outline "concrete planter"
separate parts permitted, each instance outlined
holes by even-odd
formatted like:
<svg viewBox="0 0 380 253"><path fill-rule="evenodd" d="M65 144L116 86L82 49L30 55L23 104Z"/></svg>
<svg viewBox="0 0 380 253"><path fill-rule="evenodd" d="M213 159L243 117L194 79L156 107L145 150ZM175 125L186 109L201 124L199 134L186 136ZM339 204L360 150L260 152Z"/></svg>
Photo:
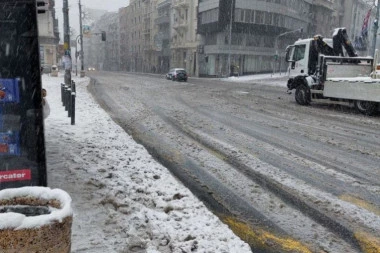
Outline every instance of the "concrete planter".
<svg viewBox="0 0 380 253"><path fill-rule="evenodd" d="M71 232L72 218L71 197L65 192L58 189L52 189L44 187L23 187L21 188L7 189L0 191L0 252L7 253L31 253L35 252L58 253L69 253L71 249Z"/></svg>

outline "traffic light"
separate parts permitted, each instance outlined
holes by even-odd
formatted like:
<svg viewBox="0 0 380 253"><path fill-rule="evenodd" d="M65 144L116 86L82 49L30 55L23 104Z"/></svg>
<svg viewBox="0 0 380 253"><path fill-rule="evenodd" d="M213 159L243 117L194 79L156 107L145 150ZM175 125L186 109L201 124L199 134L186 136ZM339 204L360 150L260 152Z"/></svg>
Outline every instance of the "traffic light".
<svg viewBox="0 0 380 253"><path fill-rule="evenodd" d="M36 2L37 12L38 14L45 13L47 11L48 11L49 4L47 4L49 3L45 1L47 0L37 0Z"/></svg>
<svg viewBox="0 0 380 253"><path fill-rule="evenodd" d="M101 32L101 37L102 41L106 41L106 32L104 31Z"/></svg>

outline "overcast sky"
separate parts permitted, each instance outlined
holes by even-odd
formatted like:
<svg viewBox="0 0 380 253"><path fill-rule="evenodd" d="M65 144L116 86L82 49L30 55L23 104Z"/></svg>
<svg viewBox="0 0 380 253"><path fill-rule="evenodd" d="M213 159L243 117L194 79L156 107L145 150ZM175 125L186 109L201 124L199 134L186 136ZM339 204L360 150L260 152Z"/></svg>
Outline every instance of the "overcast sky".
<svg viewBox="0 0 380 253"><path fill-rule="evenodd" d="M106 0L108 1L100 0L81 0L82 8L98 9L110 11L118 11L119 8L127 6L129 4L129 0ZM79 0L68 0L69 6L69 23L70 27L74 28L77 34L79 34L79 10L78 4ZM55 2L56 16L59 20L59 26L61 41L63 41L63 14L62 12L63 0L56 0Z"/></svg>

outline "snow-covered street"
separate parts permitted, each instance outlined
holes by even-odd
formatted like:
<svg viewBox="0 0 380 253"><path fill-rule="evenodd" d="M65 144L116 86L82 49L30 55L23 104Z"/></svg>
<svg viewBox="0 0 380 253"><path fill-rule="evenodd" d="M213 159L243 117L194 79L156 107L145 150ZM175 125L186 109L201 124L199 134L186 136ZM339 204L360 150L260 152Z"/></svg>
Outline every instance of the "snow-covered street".
<svg viewBox="0 0 380 253"><path fill-rule="evenodd" d="M47 89L47 99L51 108L50 116L45 120L45 134L48 177L48 187L64 189L73 198L74 220L72 231L72 252L178 252L221 252L238 253L251 252L250 247L239 238L198 200L193 194L171 175L167 169L154 160L142 146L138 144L102 110L87 91L88 78L74 78L77 90L76 101L76 124L72 126L61 102L60 91L60 84L63 80L63 76L57 77L42 76L43 88Z"/></svg>

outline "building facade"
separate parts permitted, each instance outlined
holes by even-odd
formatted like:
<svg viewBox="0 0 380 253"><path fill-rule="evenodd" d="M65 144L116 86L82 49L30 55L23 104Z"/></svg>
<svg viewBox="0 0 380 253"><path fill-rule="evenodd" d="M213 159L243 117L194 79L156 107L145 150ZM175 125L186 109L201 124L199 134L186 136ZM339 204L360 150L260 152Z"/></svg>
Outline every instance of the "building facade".
<svg viewBox="0 0 380 253"><path fill-rule="evenodd" d="M180 67L185 68L190 75L198 75L198 68L197 47L199 43L197 32L197 15L198 5L197 1L187 0L172 0L171 27L171 61L170 66L180 68Z"/></svg>
<svg viewBox="0 0 380 253"><path fill-rule="evenodd" d="M154 36L154 45L156 49L157 55L156 53L157 60L156 73L165 73L169 71L170 67L171 51L170 47L171 43L171 25L170 21L171 13L171 0L159 0L157 3L157 15L154 22L155 24L157 33Z"/></svg>
<svg viewBox="0 0 380 253"><path fill-rule="evenodd" d="M130 40L128 27L129 7L124 7L119 9L119 30L120 34L119 36L120 40L119 44L120 48L119 51L120 53L119 58L120 60L119 65L119 69L122 71L130 71L131 67L130 65L129 56Z"/></svg>
<svg viewBox="0 0 380 253"><path fill-rule="evenodd" d="M357 49L366 50L366 46L371 35L364 39L360 37L364 20L369 10L368 1L358 0L341 0L337 1L325 0L259 0L255 1L245 0L200 0L198 11L198 33L202 36L198 47L199 57L199 74L206 76L224 76L232 73L240 75L285 70L286 66L284 59L286 46L293 43L298 38L312 37L317 34L327 37L331 37L334 29L338 27L346 27L352 39L356 44ZM367 29L371 29L371 20Z"/></svg>
<svg viewBox="0 0 380 253"><path fill-rule="evenodd" d="M268 72L274 68L274 56L277 52L280 56L280 61L283 54L285 46L296 39L310 33L309 17L306 15L311 12L311 6L310 1L286 1L282 0L260 1L238 0L229 1L227 0L201 0L199 4L198 23L198 33L200 33L202 39L199 47L200 57L200 67L199 74L206 76L223 76L228 75L232 72L239 74L251 74L255 73Z"/></svg>
<svg viewBox="0 0 380 253"><path fill-rule="evenodd" d="M38 14L37 18L38 20L38 28L40 48L40 58L41 64L45 69L45 71L49 72L52 65L56 65L58 60L57 53L57 49L59 42L59 37L58 20L55 16L55 0L49 0L49 6L48 10L44 13Z"/></svg>
<svg viewBox="0 0 380 253"><path fill-rule="evenodd" d="M131 68L130 71L135 72L143 72L143 63L144 61L143 56L145 41L144 39L145 37L143 33L144 29L143 20L143 7L142 0L131 0L129 5L130 11L128 30L129 30L129 35L130 45L128 54Z"/></svg>
<svg viewBox="0 0 380 253"><path fill-rule="evenodd" d="M197 1L185 0L131 0L129 6L120 9L118 14L119 36L110 37L112 33L117 34L116 27L109 26L109 21L103 19L97 23L98 29L108 31L106 39L119 40L118 55L115 46L110 45L104 48L112 51L105 54L108 58L114 55L120 69L125 71L163 73L174 67L181 67L186 69L191 76L227 76L232 73L241 75L286 70L287 66L284 60L286 46L301 38L312 37L317 34L331 38L334 28L346 27L350 38L361 55L368 54L373 38L372 30L375 11L369 0L255 0L201 0ZM109 59L105 68L105 58L101 69L115 69L115 64ZM366 21L367 16L366 36L363 36L363 25ZM98 50L97 46L92 49Z"/></svg>

